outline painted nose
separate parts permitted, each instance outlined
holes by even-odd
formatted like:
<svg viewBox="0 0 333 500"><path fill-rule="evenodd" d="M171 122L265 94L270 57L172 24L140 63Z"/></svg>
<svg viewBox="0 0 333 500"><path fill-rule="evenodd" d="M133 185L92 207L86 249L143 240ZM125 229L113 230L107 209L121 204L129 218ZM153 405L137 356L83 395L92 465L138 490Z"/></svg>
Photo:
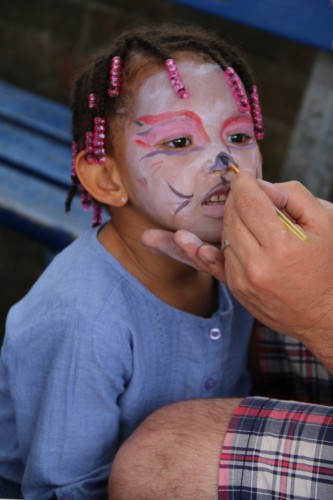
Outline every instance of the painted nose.
<svg viewBox="0 0 333 500"><path fill-rule="evenodd" d="M231 158L229 155L223 152L220 152L216 157L214 164L210 166L209 171L209 172L214 173L212 172L226 173L229 169L229 165Z"/></svg>

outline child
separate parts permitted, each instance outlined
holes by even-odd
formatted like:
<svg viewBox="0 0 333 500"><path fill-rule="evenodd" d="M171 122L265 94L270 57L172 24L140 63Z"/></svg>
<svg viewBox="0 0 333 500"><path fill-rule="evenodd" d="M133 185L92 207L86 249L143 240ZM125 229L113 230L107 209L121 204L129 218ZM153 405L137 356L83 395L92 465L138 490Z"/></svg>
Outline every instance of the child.
<svg viewBox="0 0 333 500"><path fill-rule="evenodd" d="M24 496L31 499L105 499L107 494L107 479L112 459L119 446L145 417L155 409L175 401L190 399L248 395L251 385L247 368L247 349L253 319L232 297L224 285L218 283L209 275L165 256L149 254L141 242L143 232L152 228L173 230L188 229L206 241L219 242L224 206L229 190L230 174L223 160L231 156L240 168L247 166L259 177L261 173L261 157L256 139L262 139L262 122L256 88L244 63L236 51L214 36L197 29L163 26L127 32L78 79L73 97L73 146L72 187L66 207L79 189L84 207L92 205L95 226L56 257L27 295L9 313L0 367L0 494ZM112 217L104 224L100 224L103 206Z"/></svg>

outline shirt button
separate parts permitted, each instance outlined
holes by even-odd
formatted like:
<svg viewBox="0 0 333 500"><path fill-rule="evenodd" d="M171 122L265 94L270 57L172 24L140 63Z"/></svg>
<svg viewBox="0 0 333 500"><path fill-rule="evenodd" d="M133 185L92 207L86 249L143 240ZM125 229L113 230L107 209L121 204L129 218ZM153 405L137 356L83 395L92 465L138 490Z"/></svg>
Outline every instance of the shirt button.
<svg viewBox="0 0 333 500"><path fill-rule="evenodd" d="M215 340L219 340L221 338L222 334L220 329L218 328L212 328L209 333L209 335L210 339Z"/></svg>
<svg viewBox="0 0 333 500"><path fill-rule="evenodd" d="M205 382L205 388L206 390L210 390L214 388L216 386L217 380L213 377L209 377Z"/></svg>

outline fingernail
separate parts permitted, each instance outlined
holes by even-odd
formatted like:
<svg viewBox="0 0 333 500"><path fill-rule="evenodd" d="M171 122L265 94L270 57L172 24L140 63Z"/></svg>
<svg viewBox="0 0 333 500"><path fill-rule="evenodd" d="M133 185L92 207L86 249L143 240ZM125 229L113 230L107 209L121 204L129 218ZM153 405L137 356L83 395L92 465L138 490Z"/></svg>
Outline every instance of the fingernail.
<svg viewBox="0 0 333 500"><path fill-rule="evenodd" d="M204 263L209 264L215 264L217 259L218 250L216 248L209 245L204 245L202 246L201 246L198 252L198 256Z"/></svg>

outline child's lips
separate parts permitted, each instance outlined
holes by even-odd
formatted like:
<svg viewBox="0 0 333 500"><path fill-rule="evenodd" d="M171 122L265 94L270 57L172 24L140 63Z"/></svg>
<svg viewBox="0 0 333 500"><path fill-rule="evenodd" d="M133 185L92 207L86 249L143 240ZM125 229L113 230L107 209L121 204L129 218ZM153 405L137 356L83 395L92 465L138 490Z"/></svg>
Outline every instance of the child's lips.
<svg viewBox="0 0 333 500"><path fill-rule="evenodd" d="M213 195L203 202L202 205L207 205L214 204L225 203L226 199L226 196L223 194L217 194Z"/></svg>
<svg viewBox="0 0 333 500"><path fill-rule="evenodd" d="M201 205L208 205L225 203L228 194L230 190L229 186L224 186L220 184L213 188L205 195L204 199L201 203Z"/></svg>
<svg viewBox="0 0 333 500"><path fill-rule="evenodd" d="M202 209L204 214L209 217L221 219L224 214L224 208L225 204L230 188L227 186L219 184L212 189L205 195L204 199L201 203Z"/></svg>

